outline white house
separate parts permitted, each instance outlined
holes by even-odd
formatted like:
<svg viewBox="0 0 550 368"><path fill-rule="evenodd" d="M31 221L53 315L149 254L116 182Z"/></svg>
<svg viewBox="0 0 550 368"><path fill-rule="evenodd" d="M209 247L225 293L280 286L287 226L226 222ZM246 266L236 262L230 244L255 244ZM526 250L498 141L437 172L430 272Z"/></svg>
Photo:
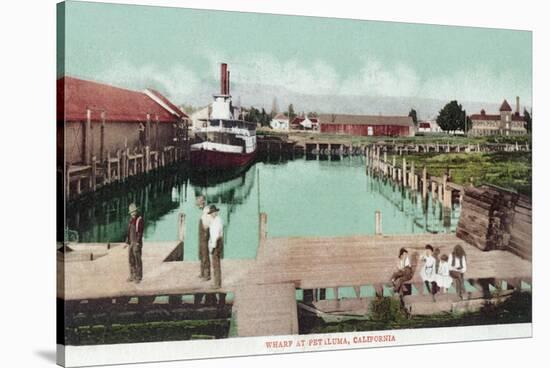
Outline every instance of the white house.
<svg viewBox="0 0 550 368"><path fill-rule="evenodd" d="M427 120L425 121L419 121L418 123L417 132L420 133L439 133L443 131L441 129L435 120Z"/></svg>
<svg viewBox="0 0 550 368"><path fill-rule="evenodd" d="M283 130L288 131L289 129L289 118L282 113L278 113L271 121L270 124L271 128L277 130Z"/></svg>

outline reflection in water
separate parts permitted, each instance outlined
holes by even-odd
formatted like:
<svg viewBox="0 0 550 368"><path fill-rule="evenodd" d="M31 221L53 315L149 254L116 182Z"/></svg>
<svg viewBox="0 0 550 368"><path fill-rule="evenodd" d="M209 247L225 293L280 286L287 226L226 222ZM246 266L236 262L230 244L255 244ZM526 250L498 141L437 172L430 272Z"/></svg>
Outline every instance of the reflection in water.
<svg viewBox="0 0 550 368"><path fill-rule="evenodd" d="M258 215L260 211L268 213L269 236L337 236L357 234L375 234L374 212L378 210L382 212L383 233L394 234L455 231L460 208L456 206L449 216L444 216L441 204L422 200L419 193L412 193L386 179L366 175L363 157L344 157L339 160L332 159L307 159L267 161L258 162L243 172L220 176L207 176L184 169L167 172L153 181L139 184L98 196L93 200L71 203L67 211L69 229L78 231L81 242L115 242L124 240L128 216L127 211L129 203L136 202L142 210L146 224L144 236L145 241L169 241L177 239L177 214L183 211L186 215L186 235L184 251L185 259L197 260L197 230L200 212L195 206L196 196L204 195L209 203L217 206L224 221L224 257L229 258L255 258L258 239Z"/></svg>

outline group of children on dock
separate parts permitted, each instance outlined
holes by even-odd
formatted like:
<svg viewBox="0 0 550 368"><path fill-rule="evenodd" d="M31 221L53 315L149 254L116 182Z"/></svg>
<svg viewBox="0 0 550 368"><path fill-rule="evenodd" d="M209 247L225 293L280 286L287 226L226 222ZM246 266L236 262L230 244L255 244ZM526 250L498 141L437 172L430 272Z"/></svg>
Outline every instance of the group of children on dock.
<svg viewBox="0 0 550 368"><path fill-rule="evenodd" d="M466 255L462 245L456 245L453 250L449 255L444 254L439 257L439 249L435 250L432 246L428 244L420 258L421 263L420 275L427 289L435 302L435 294L439 292L446 293L455 280L456 290L458 295L462 300L464 289L464 275L466 271ZM407 249L401 248L399 252L397 270L392 276L391 280L394 286L394 292L401 294L403 291L403 285L413 278L414 272L409 257Z"/></svg>

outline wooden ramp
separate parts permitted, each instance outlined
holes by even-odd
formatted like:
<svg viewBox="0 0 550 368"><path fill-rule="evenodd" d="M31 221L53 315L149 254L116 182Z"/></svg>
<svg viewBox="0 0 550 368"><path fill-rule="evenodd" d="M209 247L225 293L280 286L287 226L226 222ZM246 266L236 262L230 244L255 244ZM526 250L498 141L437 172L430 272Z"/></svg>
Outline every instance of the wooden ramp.
<svg viewBox="0 0 550 368"><path fill-rule="evenodd" d="M237 336L265 336L298 334L298 325L297 308L295 287L293 283L281 283L283 284L255 285L246 285L240 286L235 290L234 314L236 322Z"/></svg>

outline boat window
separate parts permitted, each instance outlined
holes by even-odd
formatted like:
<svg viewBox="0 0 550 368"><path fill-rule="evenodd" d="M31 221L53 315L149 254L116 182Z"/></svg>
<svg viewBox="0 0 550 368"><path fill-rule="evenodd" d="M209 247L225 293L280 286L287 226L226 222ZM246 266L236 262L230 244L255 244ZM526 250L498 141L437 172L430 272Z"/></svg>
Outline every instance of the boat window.
<svg viewBox="0 0 550 368"><path fill-rule="evenodd" d="M216 127L220 125L220 120L210 120L210 126L214 126Z"/></svg>
<svg viewBox="0 0 550 368"><path fill-rule="evenodd" d="M237 126L237 125L236 121L230 120L224 120L223 125L226 128L232 128Z"/></svg>

